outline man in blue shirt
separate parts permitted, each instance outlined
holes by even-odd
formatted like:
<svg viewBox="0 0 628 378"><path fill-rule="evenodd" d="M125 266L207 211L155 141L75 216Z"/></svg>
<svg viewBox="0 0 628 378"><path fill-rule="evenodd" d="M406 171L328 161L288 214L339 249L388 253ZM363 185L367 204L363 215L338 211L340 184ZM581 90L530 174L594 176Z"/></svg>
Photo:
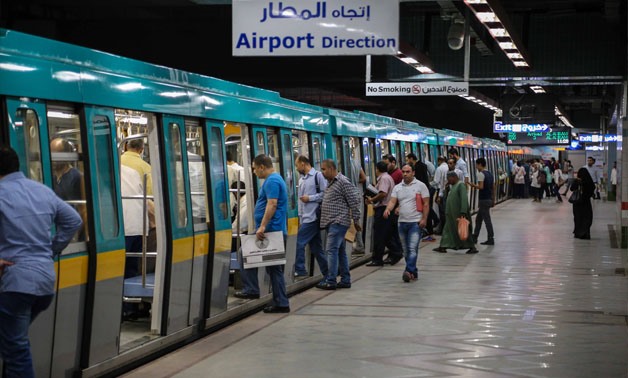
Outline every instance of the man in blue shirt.
<svg viewBox="0 0 628 378"><path fill-rule="evenodd" d="M5 377L32 378L34 374L28 336L29 324L52 303L55 291L55 275L53 254L58 254L65 248L81 225L82 221L79 213L55 194L53 190L35 181L28 179L19 170L19 160L15 151L9 147L0 147L0 354L3 360ZM56 230L54 237L50 237L53 225Z"/></svg>
<svg viewBox="0 0 628 378"><path fill-rule="evenodd" d="M253 164L253 168L257 177L264 181L259 192L254 211L254 217L257 239L264 240L266 232L282 231L284 238L284 246L287 235L287 205L288 201L286 184L281 176L274 169L271 158L266 155L262 154L255 157ZM266 313L286 313L290 311L283 271L284 265L272 265L265 268L270 277L273 297L273 303L262 310ZM257 268L241 270L241 277L243 285L243 290L234 294L238 298L252 299L259 298L259 286L257 272Z"/></svg>
<svg viewBox="0 0 628 378"><path fill-rule="evenodd" d="M312 167L308 158L301 154L296 160L296 165L298 172L303 176L299 179L298 190L299 199L298 206L299 222L300 226L297 235L296 255L295 264L295 278L300 278L309 276L305 266L305 246L309 244L311 253L315 256L323 276L327 276L327 263L324 251L322 245L322 241L320 231L320 205L322 201L325 189L327 188L327 181L322 174Z"/></svg>

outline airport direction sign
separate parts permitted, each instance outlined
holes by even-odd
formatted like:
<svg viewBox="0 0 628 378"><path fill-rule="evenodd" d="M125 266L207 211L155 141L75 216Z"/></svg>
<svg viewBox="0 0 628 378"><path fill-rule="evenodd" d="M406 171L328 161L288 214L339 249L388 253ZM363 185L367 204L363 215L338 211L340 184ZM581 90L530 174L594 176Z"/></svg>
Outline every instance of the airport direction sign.
<svg viewBox="0 0 628 378"><path fill-rule="evenodd" d="M399 0L336 0L332 1L298 0L264 1L253 0L232 0L232 56L312 56L335 55L397 55L399 50Z"/></svg>
<svg viewBox="0 0 628 378"><path fill-rule="evenodd" d="M405 82L393 83L389 82L377 83L366 83L366 96L467 96L469 93L469 87L468 82L458 82L441 81L437 82Z"/></svg>

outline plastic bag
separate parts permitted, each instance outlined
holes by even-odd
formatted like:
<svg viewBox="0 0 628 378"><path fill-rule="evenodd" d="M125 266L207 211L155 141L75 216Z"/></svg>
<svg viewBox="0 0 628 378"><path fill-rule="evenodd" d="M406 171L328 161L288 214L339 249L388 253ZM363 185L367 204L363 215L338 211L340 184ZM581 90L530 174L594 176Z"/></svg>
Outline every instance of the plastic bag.
<svg viewBox="0 0 628 378"><path fill-rule="evenodd" d="M458 223L458 235L460 240L465 241L468 239L469 235L469 226L470 222L469 221L466 217L462 216L457 219Z"/></svg>

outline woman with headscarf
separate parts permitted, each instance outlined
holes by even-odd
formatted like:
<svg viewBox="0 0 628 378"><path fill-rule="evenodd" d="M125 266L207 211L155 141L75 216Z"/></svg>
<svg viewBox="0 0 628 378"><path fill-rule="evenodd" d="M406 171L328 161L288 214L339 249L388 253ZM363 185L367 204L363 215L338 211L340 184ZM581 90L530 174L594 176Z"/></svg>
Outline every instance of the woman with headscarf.
<svg viewBox="0 0 628 378"><path fill-rule="evenodd" d="M591 199L593 197L595 189L595 185L587 169L583 167L578 170L577 176L571 185L570 190L574 193L579 190L581 191L580 199L572 202L574 219L574 237L581 239L590 239L590 228L592 224L593 218Z"/></svg>

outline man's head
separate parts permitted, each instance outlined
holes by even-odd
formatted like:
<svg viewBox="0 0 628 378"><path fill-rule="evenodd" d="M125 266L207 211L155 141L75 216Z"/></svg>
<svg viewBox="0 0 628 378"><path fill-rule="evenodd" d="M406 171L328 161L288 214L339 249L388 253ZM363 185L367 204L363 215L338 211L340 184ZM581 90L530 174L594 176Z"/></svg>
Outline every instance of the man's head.
<svg viewBox="0 0 628 378"><path fill-rule="evenodd" d="M443 162L447 162L447 158L444 156L440 155L439 157L438 155L437 161L438 165L442 164Z"/></svg>
<svg viewBox="0 0 628 378"><path fill-rule="evenodd" d="M76 150L73 144L67 140L63 138L54 138L50 143L50 151L53 153L71 153L76 151ZM63 171L68 167L70 160L63 161L58 159L53 159L52 168L57 171Z"/></svg>
<svg viewBox="0 0 628 378"><path fill-rule="evenodd" d="M456 163L455 159L451 158L447 160L447 163L450 171L453 171L455 168Z"/></svg>
<svg viewBox="0 0 628 378"><path fill-rule="evenodd" d="M395 170L396 168L396 164L397 162L395 157L391 154L387 154L382 157L382 161L386 162L388 166L388 171L389 173Z"/></svg>
<svg viewBox="0 0 628 378"><path fill-rule="evenodd" d="M454 185L459 182L459 178L456 172L454 171L449 171L447 174L447 180L450 185Z"/></svg>
<svg viewBox="0 0 628 378"><path fill-rule="evenodd" d="M331 159L325 159L321 164L321 171L323 175L327 180L331 180L336 177L337 173L337 167L335 161Z"/></svg>
<svg viewBox="0 0 628 378"><path fill-rule="evenodd" d="M475 162L476 163L476 167L478 171L483 171L486 167L486 159L482 157L478 158Z"/></svg>
<svg viewBox="0 0 628 378"><path fill-rule="evenodd" d="M587 165L590 167L592 167L594 164L596 160L592 157L588 157L587 160Z"/></svg>
<svg viewBox="0 0 628 378"><path fill-rule="evenodd" d="M268 156L264 154L260 154L255 157L253 163L252 167L256 176L261 179L264 179L274 172L274 168L272 163L272 159Z"/></svg>
<svg viewBox="0 0 628 378"><path fill-rule="evenodd" d="M230 151L226 151L226 157L227 163L231 163L234 162L233 153Z"/></svg>
<svg viewBox="0 0 628 378"><path fill-rule="evenodd" d="M454 158L457 161L459 157L460 157L459 152L456 148L453 147L448 149L448 154L450 158Z"/></svg>
<svg viewBox="0 0 628 378"><path fill-rule="evenodd" d="M17 154L15 150L8 146L0 146L0 177L19 171L19 160Z"/></svg>
<svg viewBox="0 0 628 378"><path fill-rule="evenodd" d="M144 147L144 142L143 138L136 138L138 139L133 139L127 142L127 150L135 152L139 154L143 153Z"/></svg>
<svg viewBox="0 0 628 378"><path fill-rule="evenodd" d="M418 158L415 153L408 153L406 156L406 162L412 165L413 167L416 162L417 162Z"/></svg>
<svg viewBox="0 0 628 378"><path fill-rule="evenodd" d="M304 175L308 173L311 167L311 163L309 159L304 155L299 155L296 159L296 166L297 170L300 174Z"/></svg>
<svg viewBox="0 0 628 378"><path fill-rule="evenodd" d="M376 176L380 176L383 173L389 172L388 171L389 164L384 160L380 160L376 165Z"/></svg>
<svg viewBox="0 0 628 378"><path fill-rule="evenodd" d="M413 166L409 164L405 164L401 169L403 177L403 181L407 184L409 184L414 180L415 174Z"/></svg>

